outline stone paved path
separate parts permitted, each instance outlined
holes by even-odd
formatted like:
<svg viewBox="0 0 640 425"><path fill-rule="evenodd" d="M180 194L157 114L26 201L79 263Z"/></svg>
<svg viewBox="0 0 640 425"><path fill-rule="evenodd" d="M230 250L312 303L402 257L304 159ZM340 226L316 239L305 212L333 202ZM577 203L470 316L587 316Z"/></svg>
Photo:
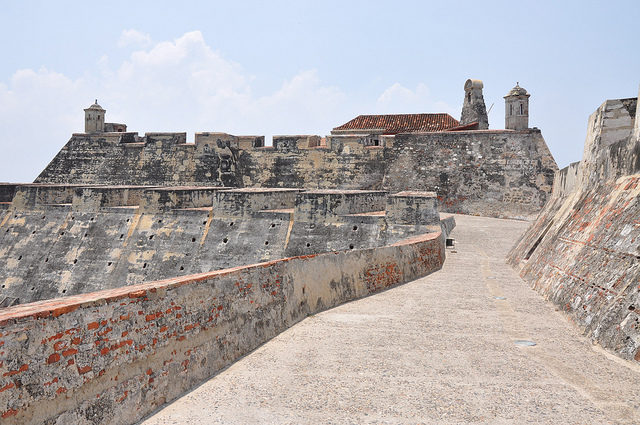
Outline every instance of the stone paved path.
<svg viewBox="0 0 640 425"><path fill-rule="evenodd" d="M586 340L566 317L527 286L504 261L506 253L528 224L523 222L456 215L458 225L453 234L457 241L456 253L449 252L443 271L368 298L347 304L309 318L283 333L199 387L146 420L143 424L382 424L408 423L573 424L640 423L640 368L606 353ZM533 340L537 346L516 345L516 340Z"/></svg>

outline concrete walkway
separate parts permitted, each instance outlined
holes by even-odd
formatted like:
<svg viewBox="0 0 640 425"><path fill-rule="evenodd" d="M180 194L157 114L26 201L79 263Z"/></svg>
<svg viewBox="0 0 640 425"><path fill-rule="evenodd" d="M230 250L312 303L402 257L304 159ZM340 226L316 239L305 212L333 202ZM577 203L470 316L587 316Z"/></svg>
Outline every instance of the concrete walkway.
<svg viewBox="0 0 640 425"><path fill-rule="evenodd" d="M586 340L567 318L528 287L504 261L505 254L528 225L523 222L456 215L458 226L452 235L457 239L456 254L449 250L443 271L371 297L347 304L309 318L280 335L199 387L146 420L143 424L382 424L410 423L577 424L640 423L640 367L606 353ZM517 340L535 341L535 346L518 345Z"/></svg>

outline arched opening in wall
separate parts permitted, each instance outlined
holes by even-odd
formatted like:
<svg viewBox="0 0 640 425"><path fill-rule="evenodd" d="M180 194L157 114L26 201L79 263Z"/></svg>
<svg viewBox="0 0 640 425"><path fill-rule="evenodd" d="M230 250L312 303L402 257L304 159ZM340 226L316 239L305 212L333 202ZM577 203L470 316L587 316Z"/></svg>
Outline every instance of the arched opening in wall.
<svg viewBox="0 0 640 425"><path fill-rule="evenodd" d="M522 103L520 105L520 115L524 115L524 107Z"/></svg>
<svg viewBox="0 0 640 425"><path fill-rule="evenodd" d="M529 260L534 251L535 251L549 230L553 223L552 219L540 236L533 245L527 253L524 259L525 260Z"/></svg>

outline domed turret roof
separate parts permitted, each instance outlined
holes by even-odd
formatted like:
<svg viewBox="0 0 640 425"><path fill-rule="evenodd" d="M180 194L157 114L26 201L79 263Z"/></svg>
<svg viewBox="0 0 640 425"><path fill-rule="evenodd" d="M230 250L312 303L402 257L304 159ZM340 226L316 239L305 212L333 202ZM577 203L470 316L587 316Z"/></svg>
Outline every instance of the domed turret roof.
<svg viewBox="0 0 640 425"><path fill-rule="evenodd" d="M94 104L93 104L88 108L87 109L101 110L105 110L97 103L97 99L96 99Z"/></svg>
<svg viewBox="0 0 640 425"><path fill-rule="evenodd" d="M510 90L509 93L504 97L514 96L529 95L525 89L519 86L519 83L517 83L515 87Z"/></svg>

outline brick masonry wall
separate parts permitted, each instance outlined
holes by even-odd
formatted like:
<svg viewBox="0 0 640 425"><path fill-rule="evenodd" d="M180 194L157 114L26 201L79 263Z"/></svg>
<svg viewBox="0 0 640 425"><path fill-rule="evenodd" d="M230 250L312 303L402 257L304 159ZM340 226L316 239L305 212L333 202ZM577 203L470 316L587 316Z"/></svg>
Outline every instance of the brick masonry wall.
<svg viewBox="0 0 640 425"><path fill-rule="evenodd" d="M130 424L211 376L222 368L308 315L428 274L440 269L444 260L444 243L442 234L438 232L414 237L387 247L345 251L290 258L258 264L12 307L0 312L0 415L2 424Z"/></svg>
<svg viewBox="0 0 640 425"><path fill-rule="evenodd" d="M629 99L606 101L591 117L585 148L585 160L578 164L573 164L556 174L553 196L537 219L510 252L508 260L535 289L559 306L592 339L625 359L640 363L640 143L630 124L638 125L638 119L628 115L636 112Z"/></svg>

